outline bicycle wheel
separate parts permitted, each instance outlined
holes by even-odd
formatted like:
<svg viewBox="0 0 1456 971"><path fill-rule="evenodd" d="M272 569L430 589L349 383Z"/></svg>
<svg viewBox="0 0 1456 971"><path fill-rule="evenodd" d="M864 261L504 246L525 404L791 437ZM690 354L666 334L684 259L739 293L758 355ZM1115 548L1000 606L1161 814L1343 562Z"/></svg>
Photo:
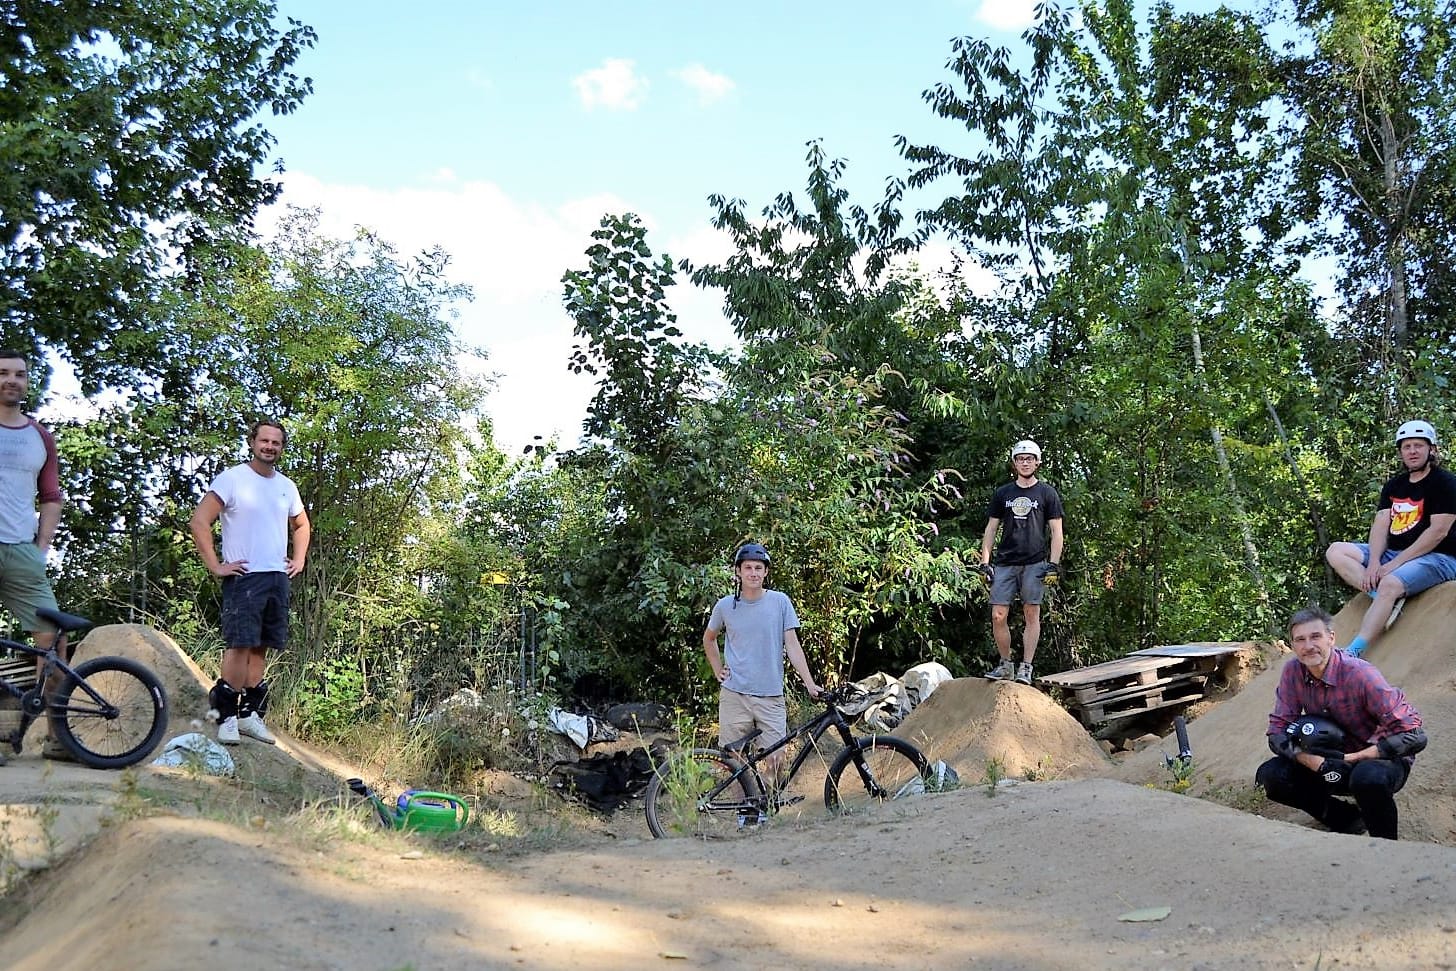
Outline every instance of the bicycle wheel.
<svg viewBox="0 0 1456 971"><path fill-rule="evenodd" d="M94 768L121 768L134 764L149 755L161 741L168 725L166 693L158 677L143 665L124 657L100 657L83 662L74 669L78 680L70 677L49 703L51 734L71 751L81 763Z"/></svg>
<svg viewBox="0 0 1456 971"><path fill-rule="evenodd" d="M924 792L928 763L924 755L911 743L891 736L874 736L856 739L855 745L842 751L832 765L825 783L825 804L831 812L846 814L857 813L882 802Z"/></svg>
<svg viewBox="0 0 1456 971"><path fill-rule="evenodd" d="M705 839L732 838L756 829L759 817L759 787L751 772L746 772L718 792L712 791L732 775L743 763L737 758L717 749L696 749L671 757L658 768L645 793L645 811L649 828L655 838L692 836Z"/></svg>

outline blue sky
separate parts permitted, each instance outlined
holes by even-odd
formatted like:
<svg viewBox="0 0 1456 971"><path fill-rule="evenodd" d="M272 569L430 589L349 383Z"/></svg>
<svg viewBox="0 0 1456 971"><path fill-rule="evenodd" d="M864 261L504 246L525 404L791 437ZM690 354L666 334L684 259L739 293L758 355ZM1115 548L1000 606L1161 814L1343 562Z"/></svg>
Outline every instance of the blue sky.
<svg viewBox="0 0 1456 971"><path fill-rule="evenodd" d="M1033 17L1029 0L929 0L909 6L856 1L831 4L571 2L537 4L280 0L280 13L315 27L320 39L297 66L316 88L295 114L267 121L284 165L285 203L321 208L326 231L343 235L359 224L376 230L407 254L438 244L453 255L453 280L472 286L476 300L460 309L456 330L464 341L484 348L498 387L486 406L501 446L514 455L537 434L574 445L593 385L567 370L572 324L561 308L561 273L583 264L591 233L604 213L631 211L643 216L654 251L704 261L728 254L710 224L709 194L743 198L755 212L781 191L802 189L807 141L820 138L828 154L850 162L846 185L862 206L878 201L886 178L905 171L892 144L895 134L944 143L965 135L931 113L920 93L948 76L951 38L973 33L1012 46ZM719 345L732 342L716 297L683 285L669 297L689 337Z"/></svg>

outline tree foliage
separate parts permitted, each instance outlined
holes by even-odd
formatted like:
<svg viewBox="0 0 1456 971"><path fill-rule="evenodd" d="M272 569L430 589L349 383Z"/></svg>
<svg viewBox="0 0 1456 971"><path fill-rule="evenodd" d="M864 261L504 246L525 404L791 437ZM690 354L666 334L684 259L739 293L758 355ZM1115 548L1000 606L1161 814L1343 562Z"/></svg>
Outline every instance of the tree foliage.
<svg viewBox="0 0 1456 971"><path fill-rule="evenodd" d="M470 471L486 480L502 466L497 452L476 442L466 421L482 402L486 384L467 370L469 356L451 334L451 306L469 293L446 279L446 256L437 250L403 260L389 244L365 230L349 241L320 235L316 213L295 211L271 242L216 252L202 286L156 306L150 330L193 352L174 360L174 371L190 366L191 394L176 397L163 380L140 385L89 422L61 430L66 470L87 500L72 510L65 566L96 597L113 601L88 605L100 618L126 605L119 594L133 594L144 576L152 612L202 630L215 618L217 588L192 562L185 519L215 473L242 459L245 425L258 415L276 416L289 431L284 470L297 482L317 538L294 594L294 649L287 656L286 681L307 678L341 660L361 672L377 671L400 685L447 692L459 684L459 657L412 657L413 631L476 630L496 619L479 578L508 557L479 543L465 553L449 525L464 517Z"/></svg>
<svg viewBox="0 0 1456 971"><path fill-rule="evenodd" d="M245 226L258 206L274 199L279 188L254 172L274 143L256 115L289 113L310 90L310 82L292 72L295 61L315 41L312 30L290 19L280 27L271 0L121 0L56 3L40 0L0 1L0 182L0 320L14 343L51 347L69 358L89 389L127 380L130 367L145 366L153 348L134 339L159 277L177 265L188 267L201 249Z"/></svg>

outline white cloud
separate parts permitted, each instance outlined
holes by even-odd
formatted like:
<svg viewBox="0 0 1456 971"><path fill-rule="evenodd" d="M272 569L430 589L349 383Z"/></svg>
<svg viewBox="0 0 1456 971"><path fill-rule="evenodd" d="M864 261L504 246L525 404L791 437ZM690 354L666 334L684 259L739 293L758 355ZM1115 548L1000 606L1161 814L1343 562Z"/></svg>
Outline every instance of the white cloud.
<svg viewBox="0 0 1456 971"><path fill-rule="evenodd" d="M457 180L444 170L431 173L425 186L387 190L324 183L301 172L284 175L283 204L319 209L322 233L348 239L358 225L367 227L395 246L401 259L438 245L451 255L448 279L471 286L475 300L458 308L455 331L462 343L482 348L489 356L483 370L496 375L496 387L485 405L500 448L515 456L537 436L558 438L565 448L576 444L595 383L591 377L570 373L567 366L574 338L573 322L562 307L562 274L587 264L584 253L603 214L642 210L614 195L583 196L546 206L513 198L495 183ZM707 294L683 280L667 297L688 340L724 346L734 338L721 314L721 294ZM722 259L732 250L723 234L705 225L674 237L657 227L651 215L643 214L653 252L703 263ZM260 213L259 230L269 235L283 213L281 206Z"/></svg>
<svg viewBox="0 0 1456 971"><path fill-rule="evenodd" d="M671 73L697 94L700 105L708 105L725 99L736 89L736 83L726 75L714 73L701 64L694 63Z"/></svg>
<svg viewBox="0 0 1456 971"><path fill-rule="evenodd" d="M603 213L627 209L622 199L608 195L580 198L552 208L511 198L495 183L451 180L447 173L437 172L427 186L387 190L324 183L305 174L290 173L284 177L283 204L320 209L322 233L347 239L357 226L366 226L394 245L402 259L438 245L451 255L448 279L471 286L475 299L459 308L454 330L464 344L482 348L490 357L484 369L497 375L496 387L485 405L501 448L515 455L534 437L559 435L564 445L574 444L593 389L588 379L567 371L573 325L562 306L560 277L568 269L585 264L584 252ZM260 215L260 230L267 234L283 212L277 206Z"/></svg>
<svg viewBox="0 0 1456 971"><path fill-rule="evenodd" d="M634 110L642 104L649 86L648 81L636 73L635 63L632 59L610 58L604 60L601 67L589 70L574 78L572 82L583 106L589 109L601 107L613 110Z"/></svg>
<svg viewBox="0 0 1456 971"><path fill-rule="evenodd" d="M997 30L1008 31L1024 30L1035 23L1035 8L1039 0L982 0L974 18Z"/></svg>
<svg viewBox="0 0 1456 971"><path fill-rule="evenodd" d="M495 83L491 77L478 68L471 67L466 69L464 76L464 80L467 87L485 94L495 94Z"/></svg>

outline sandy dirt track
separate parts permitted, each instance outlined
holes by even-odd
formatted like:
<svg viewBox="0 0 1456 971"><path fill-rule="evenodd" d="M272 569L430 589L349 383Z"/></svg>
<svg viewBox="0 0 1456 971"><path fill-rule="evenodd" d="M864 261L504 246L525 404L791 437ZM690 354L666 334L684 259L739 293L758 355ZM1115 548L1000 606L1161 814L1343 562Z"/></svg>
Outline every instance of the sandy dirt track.
<svg viewBox="0 0 1456 971"><path fill-rule="evenodd" d="M233 826L188 814L130 818L123 776L24 758L0 770L11 821L44 804L83 850L23 882L0 911L4 967L16 969L263 967L311 969L596 968L1069 968L1288 969L1456 967L1456 827L1449 785L1452 747L1456 583L1417 598L1370 657L1412 696L1433 738L1401 800L1404 839L1398 843L1330 834L1274 807L1251 805L1273 819L1156 787L1168 780L1157 748L1115 765L1046 696L1031 688L966 679L941 688L900 730L959 768L969 787L884 807L871 818L833 819L807 809L777 818L752 838L713 843L648 839L639 813L622 814L591 844L524 854L453 850L452 844L395 835L373 840L279 837L271 819L290 810L264 797L251 825ZM1272 669L1191 724L1198 775L1194 792L1249 795L1252 770L1264 756L1263 725L1273 690ZM346 768L286 738L278 750L243 746L241 774L265 788L282 776L324 792ZM974 784L989 753L1015 772L1037 765L1044 780L990 788ZM145 770L135 784L176 794L192 786L242 787ZM1170 910L1160 921L1132 922L1118 918L1159 906ZM1360 616L1357 602L1340 615L1341 632Z"/></svg>

